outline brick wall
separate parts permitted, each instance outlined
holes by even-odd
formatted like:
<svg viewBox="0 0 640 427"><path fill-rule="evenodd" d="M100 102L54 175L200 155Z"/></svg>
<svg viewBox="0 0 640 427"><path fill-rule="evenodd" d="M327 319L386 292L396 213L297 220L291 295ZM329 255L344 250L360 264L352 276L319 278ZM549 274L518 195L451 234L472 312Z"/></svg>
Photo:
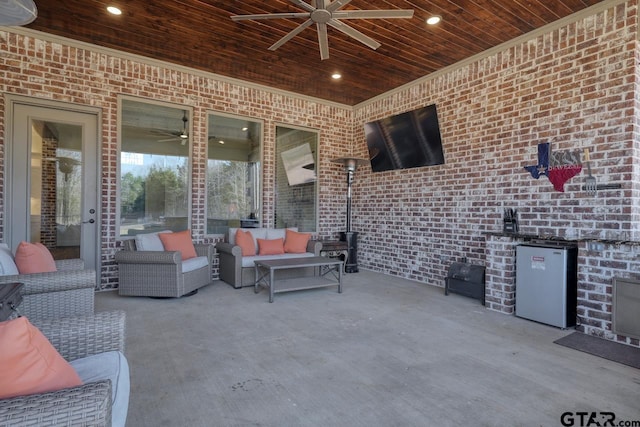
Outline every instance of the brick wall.
<svg viewBox="0 0 640 427"><path fill-rule="evenodd" d="M354 231L360 231L359 264L365 268L441 286L450 262L464 259L487 266L487 307L506 313L514 313L514 291L513 241L495 238L487 245L483 231L501 231L503 206L519 209L522 232L541 235L592 238L640 237L638 159L638 90L637 1L627 1L450 71L428 77L405 89L358 107L355 116L355 154L367 157L363 123L431 104L437 105L446 161L445 165L374 173L366 167L358 171L355 182ZM638 275L637 254L613 247L600 254L581 252L579 279L581 314L585 331L638 346L638 341L612 335L610 320L612 275ZM550 142L554 151L590 149L593 172L599 183L621 183L621 190L600 191L595 198L582 191L584 173L568 181L563 192L556 192L547 178L535 180L522 166L537 164L537 143ZM612 262L611 258L625 258L626 262Z"/></svg>
<svg viewBox="0 0 640 427"><path fill-rule="evenodd" d="M613 317L614 309L612 296L614 283L614 278L640 280L640 246L636 243L617 243L602 241L602 251L591 250L588 241L578 241L578 250L577 329L588 334L638 347L640 347L640 340L622 335L613 332ZM515 296L517 289L515 266L516 245L523 243L522 239L503 236L488 235L486 243L486 308L511 314L515 313Z"/></svg>
<svg viewBox="0 0 640 427"><path fill-rule="evenodd" d="M263 210L266 226L273 226L275 175L275 123L282 123L319 129L319 237L334 237L345 227L345 172L329 160L347 155L367 157L363 123L433 103L437 103L446 160L445 165L373 174L368 166L358 169L354 180L353 231L360 231L359 254L360 267L441 286L449 263L464 258L476 263L485 263L496 285L494 297L504 299L499 311L512 312L503 302L510 299L508 247L487 249L483 232L500 230L502 207L514 207L521 212L521 229L527 233L590 237L625 232L637 241L640 237L638 171L638 92L637 0L628 0L484 57L429 76L405 88L363 104L354 109L227 81L205 74L101 50L76 47L58 39L0 31L0 91L101 108L101 225L102 288L117 287L117 272L112 258L118 246L116 236L117 95L126 94L193 107L193 141L192 228L197 241L213 241L218 237L205 235L206 111L211 110L264 119L264 181ZM597 181L622 183L622 190L601 192L592 198L580 190L583 174L567 182L565 193L555 192L547 179L534 180L522 167L536 162L536 144L550 141L554 150L590 149ZM610 270L587 273L580 271L581 289L589 289L610 275ZM607 322L598 324L598 310L584 313L590 328L606 331ZM0 134L5 134L5 103L0 104ZM4 161L4 140L0 146L0 161ZM4 191L4 175L0 173L0 191ZM624 264L630 269L638 268L635 263Z"/></svg>
<svg viewBox="0 0 640 427"><path fill-rule="evenodd" d="M207 140L206 117L208 111L222 112L264 120L263 203L265 226L273 226L275 175L275 125L284 123L319 130L319 144L322 157L319 196L321 203L319 208L320 232L326 234L341 227L342 219L333 213L344 203L334 190L342 185L341 169L327 160L349 154L353 116L352 108L301 97L219 79L213 75L153 62L107 50L82 48L59 38L39 36L18 29L14 32L0 31L0 92L100 108L102 113L100 159L101 215L100 219L101 289L117 287L117 267L114 262L114 255L119 246L116 221L117 169L118 154L117 139L118 95L122 94L193 107L192 160L192 232L196 241L214 242L222 236L206 236L206 154ZM0 136L7 127L5 103L0 101ZM3 137L0 146L0 165L4 164L5 149ZM0 168L0 191L4 192L4 171ZM0 231L5 228L3 216L0 220Z"/></svg>

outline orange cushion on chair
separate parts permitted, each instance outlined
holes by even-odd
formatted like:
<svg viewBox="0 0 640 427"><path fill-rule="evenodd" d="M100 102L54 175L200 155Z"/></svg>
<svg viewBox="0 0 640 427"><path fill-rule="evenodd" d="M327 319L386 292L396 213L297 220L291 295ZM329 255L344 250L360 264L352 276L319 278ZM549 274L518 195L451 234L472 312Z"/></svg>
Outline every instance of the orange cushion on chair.
<svg viewBox="0 0 640 427"><path fill-rule="evenodd" d="M264 239L257 239L259 250L259 255L275 255L284 254L284 239L281 238L277 239L270 239L272 240Z"/></svg>
<svg viewBox="0 0 640 427"><path fill-rule="evenodd" d="M82 381L71 365L60 355L43 334L24 317L0 323L0 386L0 399L46 392L82 385Z"/></svg>
<svg viewBox="0 0 640 427"><path fill-rule="evenodd" d="M256 251L255 244L252 233L249 231L245 231L238 229L235 236L235 241L236 245L240 246L242 252L242 256L252 256L256 255Z"/></svg>
<svg viewBox="0 0 640 427"><path fill-rule="evenodd" d="M170 233L160 233L158 235L166 251L177 251L181 252L182 260L198 257L192 241L190 229L178 232Z"/></svg>
<svg viewBox="0 0 640 427"><path fill-rule="evenodd" d="M284 245L284 251L287 253L305 253L307 250L307 245L310 239L311 235L310 233L302 233L294 231L287 229L286 231Z"/></svg>
<svg viewBox="0 0 640 427"><path fill-rule="evenodd" d="M57 271L56 265L52 255L46 247L40 243L30 243L22 240L17 248L15 256L15 262L20 274L25 274L49 272L53 272Z"/></svg>

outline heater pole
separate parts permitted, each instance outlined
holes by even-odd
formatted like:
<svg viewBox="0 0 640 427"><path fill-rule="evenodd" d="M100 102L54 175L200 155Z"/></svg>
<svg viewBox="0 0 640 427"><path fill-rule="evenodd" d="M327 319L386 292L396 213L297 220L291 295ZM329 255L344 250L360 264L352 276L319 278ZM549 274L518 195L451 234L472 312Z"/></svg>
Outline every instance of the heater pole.
<svg viewBox="0 0 640 427"><path fill-rule="evenodd" d="M358 232L351 232L352 185L355 172L358 166L369 162L365 159L351 158L346 157L344 158L333 159L332 162L343 165L347 174L347 200L346 223L346 231L340 233L341 239L347 243L347 257L345 261L345 273L354 273L358 272L357 257L357 238Z"/></svg>
<svg viewBox="0 0 640 427"><path fill-rule="evenodd" d="M352 192L352 184L354 175L354 171L349 169L347 172L347 203L346 232L351 232L351 214Z"/></svg>

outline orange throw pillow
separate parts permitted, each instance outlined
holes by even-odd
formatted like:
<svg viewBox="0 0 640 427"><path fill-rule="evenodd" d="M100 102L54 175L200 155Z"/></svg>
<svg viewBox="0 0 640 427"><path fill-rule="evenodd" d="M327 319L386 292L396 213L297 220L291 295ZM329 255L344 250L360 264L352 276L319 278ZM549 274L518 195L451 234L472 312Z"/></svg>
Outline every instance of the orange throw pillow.
<svg viewBox="0 0 640 427"><path fill-rule="evenodd" d="M16 265L20 274L25 274L51 272L57 271L56 265L52 255L44 245L40 243L30 243L25 241L21 241L16 251L15 260Z"/></svg>
<svg viewBox="0 0 640 427"><path fill-rule="evenodd" d="M236 232L235 239L236 245L240 246L242 252L242 256L252 256L256 255L256 251L255 244L253 237L250 231L245 231L238 229Z"/></svg>
<svg viewBox="0 0 640 427"><path fill-rule="evenodd" d="M284 251L287 253L305 253L307 250L307 245L310 239L311 235L310 233L301 233L287 229L286 230L284 245Z"/></svg>
<svg viewBox="0 0 640 427"><path fill-rule="evenodd" d="M259 255L275 255L284 254L284 239L280 238L278 239L274 239L270 240L266 239L257 239L259 250Z"/></svg>
<svg viewBox="0 0 640 427"><path fill-rule="evenodd" d="M45 336L24 317L0 323L0 386L0 399L47 392L82 385L82 381L71 365L58 353Z"/></svg>
<svg viewBox="0 0 640 427"><path fill-rule="evenodd" d="M166 251L177 251L181 252L182 260L198 257L192 241L190 229L178 232L170 233L159 233L158 235Z"/></svg>

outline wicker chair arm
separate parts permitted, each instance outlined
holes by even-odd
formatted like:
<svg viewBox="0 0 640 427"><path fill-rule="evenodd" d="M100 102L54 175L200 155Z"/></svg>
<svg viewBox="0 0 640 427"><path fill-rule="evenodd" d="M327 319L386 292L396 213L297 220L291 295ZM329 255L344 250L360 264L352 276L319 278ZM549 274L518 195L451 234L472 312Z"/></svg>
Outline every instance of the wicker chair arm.
<svg viewBox="0 0 640 427"><path fill-rule="evenodd" d="M213 258L214 250L213 246L210 244L194 244L195 251L198 256L205 256L210 260Z"/></svg>
<svg viewBox="0 0 640 427"><path fill-rule="evenodd" d="M6 399L0 399L0 426L10 426L14 427L39 426L77 425L90 426L111 426L111 380L103 380L52 392L22 396Z"/></svg>
<svg viewBox="0 0 640 427"><path fill-rule="evenodd" d="M79 258L73 259L55 260L56 267L59 271L62 270L82 270L85 268L85 264L83 260Z"/></svg>
<svg viewBox="0 0 640 427"><path fill-rule="evenodd" d="M96 278L96 274L95 270L89 269L84 270L65 270L53 272L0 276L0 283L19 282L24 283L21 293L27 295L49 292L87 288L95 288Z"/></svg>
<svg viewBox="0 0 640 427"><path fill-rule="evenodd" d="M215 247L218 252L223 253L230 254L233 256L238 257L242 256L242 252L240 246L229 244L231 243L225 242L218 242Z"/></svg>
<svg viewBox="0 0 640 427"><path fill-rule="evenodd" d="M181 254L177 251L125 251L116 252L115 256L115 260L117 263L142 264L177 264L181 263Z"/></svg>
<svg viewBox="0 0 640 427"><path fill-rule="evenodd" d="M307 252L309 252L313 253L317 256L319 256L322 248L322 244L320 241L314 240L309 240L308 244L307 245Z"/></svg>
<svg viewBox="0 0 640 427"><path fill-rule="evenodd" d="M83 357L108 351L119 351L124 352L126 333L126 316L124 311L112 311L100 312L93 315L47 319L36 319L30 320L49 340L62 356L69 361Z"/></svg>

